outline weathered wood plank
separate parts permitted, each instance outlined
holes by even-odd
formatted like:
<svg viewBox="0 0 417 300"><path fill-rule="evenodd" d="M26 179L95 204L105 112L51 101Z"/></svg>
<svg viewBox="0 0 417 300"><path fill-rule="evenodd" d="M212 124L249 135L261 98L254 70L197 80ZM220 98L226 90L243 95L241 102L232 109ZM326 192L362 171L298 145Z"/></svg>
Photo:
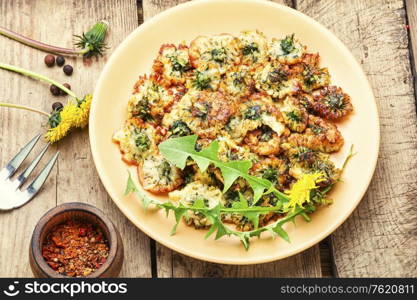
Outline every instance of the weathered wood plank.
<svg viewBox="0 0 417 300"><path fill-rule="evenodd" d="M379 159L375 175L366 196L353 214L332 236L333 252L339 277L385 277L416 276L417 262L416 258L417 240L417 209L415 202L417 167L415 160L417 153L417 123L414 94L409 56L404 5L403 0L391 0L351 1L337 0L327 1L299 0L297 9L311 16L334 32L351 50L364 69L373 87L379 109L381 125L381 142Z"/></svg>
<svg viewBox="0 0 417 300"><path fill-rule="evenodd" d="M58 165L43 192L29 205L13 212L0 215L0 228L17 228L9 232L3 230L0 242L0 271L2 276L31 276L27 260L28 245L31 232L40 216L48 209L58 204L74 201L88 202L102 209L112 220L120 231L125 245L125 262L120 276L143 277L151 277L149 239L127 220L109 198L100 182L93 163L89 147L88 133L86 129L82 132L75 132L52 149L60 150L61 154ZM0 51L2 60L36 70L60 81L70 83L74 91L79 95L93 92L95 83L103 66L114 47L120 43L128 33L138 26L137 4L135 0L76 1L61 1L58 6L56 1L17 1L8 0L0 2L0 15L4 16L0 22L4 26L49 43L71 47L73 36L87 30L96 20L105 19L110 22L110 32L108 38L109 50L106 56L87 64L80 58L67 58L67 63L74 66L74 74L67 78L59 67L48 69L43 62L44 53L19 44L0 36ZM2 142L0 153L1 165L17 150L18 146L42 129L45 119L35 114L1 109L0 137ZM48 86L13 74L0 71L0 86L5 100L34 106L49 112L52 103L56 101L65 102L65 98L55 98L50 94Z"/></svg>
<svg viewBox="0 0 417 300"><path fill-rule="evenodd" d="M57 169L54 168L41 194L30 203L18 210L0 213L0 270L1 276L18 277L28 277L32 276L29 266L28 259L29 242L34 226L44 212L56 205L56 187ZM41 126L47 122L44 116L24 111L0 108L0 167L4 165L25 143L42 130ZM24 32L29 35L40 38L45 37L50 29L46 26L39 26L40 20L49 18L53 14L51 8L35 5L31 1L0 1L1 25L16 31ZM49 111L51 104L51 98L49 92L49 87L19 75L0 69L0 79L1 101L10 102L31 106L44 110ZM0 36L0 61L7 63L23 66L37 71L47 73L43 60L44 54ZM46 156L50 156L57 148L52 146ZM42 147L38 145L35 149L39 151ZM28 159L34 159L34 152ZM35 14L39 18L32 18Z"/></svg>
<svg viewBox="0 0 417 300"><path fill-rule="evenodd" d="M177 5L183 3L188 2L188 0L144 0L142 1L143 13L143 17L144 21L148 20L160 12Z"/></svg>
<svg viewBox="0 0 417 300"><path fill-rule="evenodd" d="M320 256L318 246L315 246L295 256L275 262L263 264L244 266L225 265L205 262L188 257L170 250L163 246L158 245L158 277L182 277L186 278L193 277L236 277L240 278L265 277L321 277Z"/></svg>
<svg viewBox="0 0 417 300"><path fill-rule="evenodd" d="M178 253L174 252L159 244L156 245L157 251L157 273L158 277L321 277L320 255L318 246L315 246L304 252L296 256L286 259L277 262L252 266L232 266L209 263L193 259ZM168 8L186 1L165 1L143 0L143 13L145 21L156 14ZM277 2L291 5L292 1L281 1L277 0Z"/></svg>
<svg viewBox="0 0 417 300"><path fill-rule="evenodd" d="M70 139L65 140L58 146L63 155L59 166L59 173L57 185L57 204L73 201L87 202L96 206L105 211L120 231L125 247L125 260L122 271L120 276L133 277L151 277L151 266L149 238L140 231L126 219L106 193L100 181L93 163L89 146L88 131L75 133ZM74 2L70 0L60 7L64 16L66 11L74 11L66 19L58 21L64 26L72 26L68 36L61 36L61 43L67 43L71 41L71 34L81 32L97 20L106 19L110 25L110 32L107 40L110 48L106 57L94 60L90 66L86 64L80 59L73 59L69 60L74 67L74 74L70 80L74 90L82 94L92 92L99 74L112 50L134 29L138 26L138 20L137 5L135 0L126 1L122 0L93 1L87 0ZM58 17L61 13L55 13Z"/></svg>
<svg viewBox="0 0 417 300"><path fill-rule="evenodd" d="M416 89L417 87L417 83L415 77L417 73L417 1L413 0L405 0L406 7L406 11L408 22L408 30L411 42L409 46L411 50L411 64L413 68L414 82L414 89Z"/></svg>

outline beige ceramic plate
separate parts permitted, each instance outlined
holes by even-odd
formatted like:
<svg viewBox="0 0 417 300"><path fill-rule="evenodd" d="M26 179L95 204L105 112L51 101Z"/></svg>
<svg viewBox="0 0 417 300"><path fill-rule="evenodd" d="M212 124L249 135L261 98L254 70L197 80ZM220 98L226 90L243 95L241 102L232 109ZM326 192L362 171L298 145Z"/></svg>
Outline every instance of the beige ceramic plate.
<svg viewBox="0 0 417 300"><path fill-rule="evenodd" d="M100 178L111 197L126 216L137 226L149 236L168 247L182 253L199 259L226 264L250 264L266 262L284 258L302 251L314 245L334 231L353 211L365 193L374 171L378 154L379 138L379 126L376 106L371 88L361 68L347 48L330 32L312 19L292 9L266 1L221 0L190 2L176 7L158 15L131 33L112 55L101 75L96 89L90 117L90 138L93 156ZM264 32L269 38L280 37L293 32L312 51L317 51L321 54L323 66L329 67L334 84L342 86L351 96L355 111L347 120L338 124L346 140L345 147L333 158L340 164L348 151L349 145L353 143L358 154L350 161L343 175L344 181L338 184L330 196L335 200L333 205L319 210L312 215L312 222L308 223L299 218L296 226L290 224L286 227L291 239L291 244L278 238L274 240L266 233L260 240L253 239L250 250L246 252L238 240L226 237L216 241L211 238L205 240L203 231L193 229L184 225L179 226L176 236L170 236L170 231L173 221L161 212L151 211L145 212L137 199L123 195L127 178L127 167L122 161L118 148L111 141L113 133L122 126L125 119L127 102L135 82L140 74L148 73L161 44L166 43L178 43L184 40L188 42L199 35L206 34L229 33L236 34L243 29L258 29Z"/></svg>

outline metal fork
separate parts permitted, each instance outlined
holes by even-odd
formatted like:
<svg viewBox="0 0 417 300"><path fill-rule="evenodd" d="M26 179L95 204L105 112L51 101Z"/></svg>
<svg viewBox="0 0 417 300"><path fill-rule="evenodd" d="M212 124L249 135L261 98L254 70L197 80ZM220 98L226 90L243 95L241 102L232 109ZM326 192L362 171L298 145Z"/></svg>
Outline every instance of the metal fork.
<svg viewBox="0 0 417 300"><path fill-rule="evenodd" d="M53 156L39 174L27 188L28 189L22 191L20 188L25 182L36 167L49 147L48 143L40 153L18 177L14 180L10 179L12 177L40 139L41 135L40 134L36 136L17 153L15 157L0 171L0 210L11 210L22 206L34 198L44 184L56 162L59 154L59 151Z"/></svg>

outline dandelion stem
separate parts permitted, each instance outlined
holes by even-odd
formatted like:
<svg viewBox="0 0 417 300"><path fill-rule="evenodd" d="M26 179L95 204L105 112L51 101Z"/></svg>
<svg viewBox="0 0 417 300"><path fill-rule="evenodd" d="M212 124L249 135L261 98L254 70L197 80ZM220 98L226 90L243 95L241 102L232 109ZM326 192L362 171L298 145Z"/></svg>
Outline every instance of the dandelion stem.
<svg viewBox="0 0 417 300"><path fill-rule="evenodd" d="M12 108L21 109L38 113L44 115L49 118L50 116L50 114L40 110L30 107L22 105L12 104L10 103L0 102L0 107L5 107Z"/></svg>
<svg viewBox="0 0 417 300"><path fill-rule="evenodd" d="M32 39L10 30L6 28L0 26L0 34L26 45L43 51L57 54L77 56L82 55L89 57L103 54L106 48L104 41L108 28L108 24L105 20L100 21L90 28L90 30L84 34L75 36L79 41L74 44L77 49L64 48L51 45Z"/></svg>
<svg viewBox="0 0 417 300"><path fill-rule="evenodd" d="M88 48L80 50L58 47L43 43L24 36L22 35L0 26L0 34L31 47L44 51L52 53L60 54L73 55L81 55L89 51Z"/></svg>
<svg viewBox="0 0 417 300"><path fill-rule="evenodd" d="M54 80L40 74L19 67L6 64L0 62L0 68L22 74L36 79L47 82L56 86L69 95L74 98L77 99L77 97L74 92L73 92L58 82Z"/></svg>
<svg viewBox="0 0 417 300"><path fill-rule="evenodd" d="M357 153L353 152L354 145L352 144L349 150L349 152L342 166L342 170L343 172L345 168L350 159Z"/></svg>

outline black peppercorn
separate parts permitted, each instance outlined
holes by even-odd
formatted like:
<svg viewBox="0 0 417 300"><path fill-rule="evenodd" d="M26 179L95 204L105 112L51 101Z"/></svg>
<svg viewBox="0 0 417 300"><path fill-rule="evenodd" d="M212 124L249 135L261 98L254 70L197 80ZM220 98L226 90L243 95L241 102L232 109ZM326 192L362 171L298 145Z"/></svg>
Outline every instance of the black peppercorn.
<svg viewBox="0 0 417 300"><path fill-rule="evenodd" d="M69 65L65 65L63 69L64 73L68 76L71 76L73 72L73 67Z"/></svg>
<svg viewBox="0 0 417 300"><path fill-rule="evenodd" d="M50 86L50 91L53 95L58 96L60 95L60 90L57 86L53 85Z"/></svg>
<svg viewBox="0 0 417 300"><path fill-rule="evenodd" d="M52 104L52 107L53 111L58 111L62 110L63 106L64 105L60 102L56 102Z"/></svg>
<svg viewBox="0 0 417 300"><path fill-rule="evenodd" d="M50 67L54 66L55 62L55 57L53 55L49 54L45 56L44 61L47 66Z"/></svg>
<svg viewBox="0 0 417 300"><path fill-rule="evenodd" d="M65 58L62 56L57 56L56 60L56 64L59 66L63 66L65 62Z"/></svg>
<svg viewBox="0 0 417 300"><path fill-rule="evenodd" d="M70 90L71 90L71 88L70 84L66 83L64 83L63 86ZM62 95L66 95L66 93L62 90L60 91Z"/></svg>

